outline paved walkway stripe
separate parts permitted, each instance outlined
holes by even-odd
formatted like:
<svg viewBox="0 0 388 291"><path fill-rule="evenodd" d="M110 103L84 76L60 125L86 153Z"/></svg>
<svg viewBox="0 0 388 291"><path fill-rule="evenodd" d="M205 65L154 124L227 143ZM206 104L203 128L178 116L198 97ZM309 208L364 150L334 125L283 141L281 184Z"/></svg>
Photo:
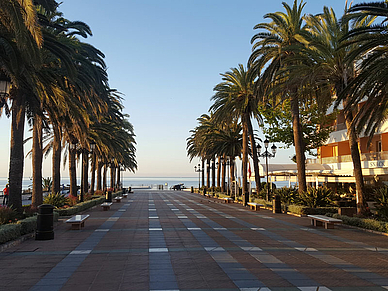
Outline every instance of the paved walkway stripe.
<svg viewBox="0 0 388 291"><path fill-rule="evenodd" d="M319 251L305 252L305 253L337 268L349 273L362 279L387 289L388 283L388 278L382 276L365 269L356 266L343 260L338 258L331 255L325 254ZM260 233L274 240L276 240L282 243L298 250L302 249L305 250L309 248L297 242L288 239L267 230L260 232ZM256 227L256 226L238 218L231 219L238 223L247 227L252 228ZM216 213L221 211L212 208L212 207L200 204L201 203L193 202L198 206L202 207ZM261 215L255 215L261 218L268 219L276 219L268 216ZM297 227L290 223L286 223L290 226ZM284 221L276 220L281 223Z"/></svg>
<svg viewBox="0 0 388 291"><path fill-rule="evenodd" d="M29 291L59 291L86 258L90 254L94 248L101 240L105 236L107 232L106 230L111 228L123 213L118 210L109 218L101 225L100 229L94 232L86 239L73 251L68 255L60 262L37 283ZM125 209L128 207L124 206L120 209Z"/></svg>
<svg viewBox="0 0 388 291"><path fill-rule="evenodd" d="M150 290L177 290L178 288L176 277L171 263L171 259L167 248L163 231L151 231L154 230L163 230L159 219L149 219L149 286ZM157 208L153 209L149 209L149 215L153 214L158 213ZM149 197L149 204L154 204L153 200L153 196L150 192Z"/></svg>

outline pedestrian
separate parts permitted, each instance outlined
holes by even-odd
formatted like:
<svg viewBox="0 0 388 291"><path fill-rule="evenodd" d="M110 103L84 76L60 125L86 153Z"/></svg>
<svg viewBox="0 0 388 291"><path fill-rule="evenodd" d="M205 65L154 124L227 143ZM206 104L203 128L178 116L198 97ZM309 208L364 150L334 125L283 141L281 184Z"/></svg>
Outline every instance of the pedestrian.
<svg viewBox="0 0 388 291"><path fill-rule="evenodd" d="M5 188L3 190L3 205L7 205L8 201L9 191L9 184L7 184Z"/></svg>

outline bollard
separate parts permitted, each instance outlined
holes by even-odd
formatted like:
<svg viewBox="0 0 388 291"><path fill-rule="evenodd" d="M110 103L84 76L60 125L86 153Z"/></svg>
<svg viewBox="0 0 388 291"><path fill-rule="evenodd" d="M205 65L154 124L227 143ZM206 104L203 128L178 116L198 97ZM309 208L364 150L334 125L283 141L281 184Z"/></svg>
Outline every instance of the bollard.
<svg viewBox="0 0 388 291"><path fill-rule="evenodd" d="M194 188L195 187L191 186L191 193L194 193Z"/></svg>
<svg viewBox="0 0 388 291"><path fill-rule="evenodd" d="M105 202L110 202L108 203L112 202L112 192L111 191L107 191L106 193Z"/></svg>
<svg viewBox="0 0 388 291"><path fill-rule="evenodd" d="M38 240L50 240L54 239L53 222L53 211L54 207L52 205L48 204L43 204L39 206L38 205L37 226L37 227L35 235L35 239Z"/></svg>
<svg viewBox="0 0 388 291"><path fill-rule="evenodd" d="M281 213L281 202L280 197L279 195L275 195L273 201L273 213Z"/></svg>

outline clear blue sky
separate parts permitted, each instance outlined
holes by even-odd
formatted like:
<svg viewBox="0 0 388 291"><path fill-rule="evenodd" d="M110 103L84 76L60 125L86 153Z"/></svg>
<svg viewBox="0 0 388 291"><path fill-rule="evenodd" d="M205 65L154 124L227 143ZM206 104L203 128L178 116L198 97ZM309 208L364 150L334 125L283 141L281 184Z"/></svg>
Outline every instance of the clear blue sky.
<svg viewBox="0 0 388 291"><path fill-rule="evenodd" d="M250 40L254 33L253 26L263 21L264 14L270 12L283 11L282 1L245 0L241 1L219 0L119 0L112 1L90 0L62 0L63 4L59 8L66 19L86 22L92 29L94 35L86 40L105 53L111 87L125 94L124 100L125 112L129 114L137 136L137 159L139 168L135 176L141 177L196 176L193 169L198 160L189 163L186 153L186 139L189 135L189 131L197 125L196 119L202 114L207 112L211 104L210 99L213 94L213 87L221 81L219 74L225 72L241 63L245 65L251 52ZM0 149L2 153L0 177L8 177L10 122L3 116L0 120ZM345 4L345 0L328 0L324 1L308 0L303 12L314 14L321 12L324 5L334 8L339 18L342 14ZM288 163L294 149L279 150L276 158L270 161L276 163ZM51 160L47 158L44 162L44 177L51 176ZM29 177L31 173L31 159L26 157L24 177ZM26 154L30 149L31 144L27 143L25 147ZM62 175L68 176L66 167ZM293 1L289 0L287 4L292 5Z"/></svg>

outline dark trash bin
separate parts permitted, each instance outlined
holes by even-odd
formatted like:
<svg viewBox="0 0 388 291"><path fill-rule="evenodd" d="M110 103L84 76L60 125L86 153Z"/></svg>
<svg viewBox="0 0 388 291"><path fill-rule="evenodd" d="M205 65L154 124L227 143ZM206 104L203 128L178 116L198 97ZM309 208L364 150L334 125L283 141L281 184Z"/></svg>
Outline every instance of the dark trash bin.
<svg viewBox="0 0 388 291"><path fill-rule="evenodd" d="M106 196L105 201L108 202L112 202L112 192L111 191L107 191L106 194Z"/></svg>
<svg viewBox="0 0 388 291"><path fill-rule="evenodd" d="M194 193L194 188L195 187L191 186L191 193Z"/></svg>
<svg viewBox="0 0 388 291"><path fill-rule="evenodd" d="M39 206L38 205L37 226L37 227L35 235L35 239L38 240L50 240L54 239L53 222L53 212L54 206L53 206L49 204L43 204Z"/></svg>
<svg viewBox="0 0 388 291"><path fill-rule="evenodd" d="M275 195L273 201L273 213L281 213L281 202L280 197L279 195Z"/></svg>

